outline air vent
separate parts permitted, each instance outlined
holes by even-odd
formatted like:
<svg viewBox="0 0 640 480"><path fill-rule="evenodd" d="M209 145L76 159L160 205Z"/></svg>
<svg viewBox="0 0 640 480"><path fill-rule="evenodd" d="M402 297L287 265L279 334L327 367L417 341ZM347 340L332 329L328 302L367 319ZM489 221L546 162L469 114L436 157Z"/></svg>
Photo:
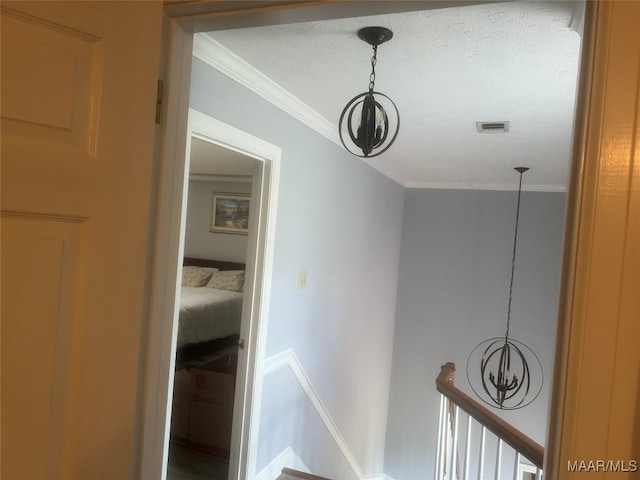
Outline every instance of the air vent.
<svg viewBox="0 0 640 480"><path fill-rule="evenodd" d="M479 133L507 133L509 130L509 121L503 121L501 122L476 122L477 129Z"/></svg>

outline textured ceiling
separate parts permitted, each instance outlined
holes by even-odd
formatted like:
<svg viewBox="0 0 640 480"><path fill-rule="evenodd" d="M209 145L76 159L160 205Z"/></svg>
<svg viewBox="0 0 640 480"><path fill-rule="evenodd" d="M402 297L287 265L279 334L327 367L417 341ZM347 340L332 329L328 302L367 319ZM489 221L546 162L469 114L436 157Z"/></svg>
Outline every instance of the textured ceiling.
<svg viewBox="0 0 640 480"><path fill-rule="evenodd" d="M385 154L365 161L407 187L479 188L512 189L518 180L512 167L529 166L524 188L532 190L563 190L567 181L581 36L570 28L581 2L523 2L517 1L304 23L211 32L209 36L289 92L336 126L342 109L349 99L368 88L372 48L356 37L357 30L363 26L380 25L394 30L393 39L379 47L376 71L376 89L390 96L397 104L401 117L401 130L396 142ZM510 132L505 134L479 134L475 128L478 121L510 121Z"/></svg>

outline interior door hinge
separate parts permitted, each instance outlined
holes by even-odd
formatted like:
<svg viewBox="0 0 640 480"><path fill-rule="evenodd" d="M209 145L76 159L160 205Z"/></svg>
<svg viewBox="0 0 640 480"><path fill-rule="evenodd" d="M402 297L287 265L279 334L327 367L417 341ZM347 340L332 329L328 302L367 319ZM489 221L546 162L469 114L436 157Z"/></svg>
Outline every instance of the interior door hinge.
<svg viewBox="0 0 640 480"><path fill-rule="evenodd" d="M157 83L156 111L155 112L155 123L160 125L161 121L162 106L163 98L164 83L160 78Z"/></svg>

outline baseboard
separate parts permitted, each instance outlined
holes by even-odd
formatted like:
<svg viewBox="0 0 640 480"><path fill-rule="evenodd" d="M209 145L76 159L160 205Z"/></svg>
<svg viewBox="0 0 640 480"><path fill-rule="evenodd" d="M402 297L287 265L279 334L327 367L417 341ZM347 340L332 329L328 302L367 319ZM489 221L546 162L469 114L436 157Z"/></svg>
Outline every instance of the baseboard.
<svg viewBox="0 0 640 480"><path fill-rule="evenodd" d="M295 353L292 349L288 349L265 360L264 375L267 375L283 367L287 366L294 376L321 420L333 439L336 445L348 463L358 480L393 480L383 473L371 475L365 475L357 460L348 445L319 396ZM298 470L307 471L302 469L296 468ZM294 466L289 465L289 467L294 468Z"/></svg>
<svg viewBox="0 0 640 480"><path fill-rule="evenodd" d="M312 473L309 468L299 457L291 447L287 447L284 451L273 460L256 476L254 480L277 480L284 468L288 468L308 473ZM395 480L384 473L365 477L364 480Z"/></svg>
<svg viewBox="0 0 640 480"><path fill-rule="evenodd" d="M255 480L276 480L281 474L283 468L290 468L304 472L310 473L310 470L293 450L291 447L287 447L286 449L268 464L255 478Z"/></svg>

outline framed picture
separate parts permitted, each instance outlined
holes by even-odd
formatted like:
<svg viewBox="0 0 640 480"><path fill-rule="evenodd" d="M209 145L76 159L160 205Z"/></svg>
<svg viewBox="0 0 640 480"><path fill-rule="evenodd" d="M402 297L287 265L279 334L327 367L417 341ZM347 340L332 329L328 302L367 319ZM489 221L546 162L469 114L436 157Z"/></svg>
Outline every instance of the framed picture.
<svg viewBox="0 0 640 480"><path fill-rule="evenodd" d="M237 234L247 234L248 230L250 207L250 196L242 194L212 193L212 208L211 215L210 232Z"/></svg>

